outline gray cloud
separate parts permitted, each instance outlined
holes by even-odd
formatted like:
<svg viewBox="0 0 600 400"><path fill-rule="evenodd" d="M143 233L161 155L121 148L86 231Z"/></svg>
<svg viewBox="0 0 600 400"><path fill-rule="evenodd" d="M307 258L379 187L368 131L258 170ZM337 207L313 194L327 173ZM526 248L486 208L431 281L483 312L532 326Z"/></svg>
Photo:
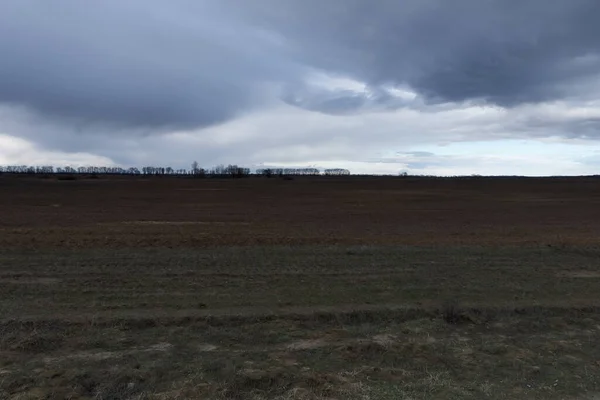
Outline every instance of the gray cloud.
<svg viewBox="0 0 600 400"><path fill-rule="evenodd" d="M249 163L360 160L383 149L400 149L426 143L445 143L518 138L562 137L571 140L600 139L600 114L597 110L600 85L600 2L593 0L327 0L175 0L167 2L148 0L82 2L78 0L4 0L0 2L0 134L24 138L44 151L95 154L125 165L153 163L187 164L194 158L207 165L223 162ZM402 162L414 167L439 164L440 157L416 152L406 153ZM327 85L327 77L346 79L356 85ZM443 168L458 160L446 159Z"/></svg>
<svg viewBox="0 0 600 400"><path fill-rule="evenodd" d="M347 115L361 112L386 111L397 109L406 106L414 106L413 102L394 96L383 88L379 87L366 87L361 92L348 89L329 89L312 87L309 85L298 85L295 87L291 87L282 93L282 99L287 103L307 110L325 113L335 115Z"/></svg>
<svg viewBox="0 0 600 400"><path fill-rule="evenodd" d="M251 6L252 17L286 36L300 58L327 70L343 71L371 85L392 84L408 84L432 102L459 101L479 99L507 106L558 98L568 93L568 83L575 79L594 76L600 68L600 25L598 21L600 3L594 0L555 1L537 0L510 1L502 0L406 0L402 1L384 0L375 3L362 0L332 0L325 4L318 0L260 0L263 7Z"/></svg>
<svg viewBox="0 0 600 400"><path fill-rule="evenodd" d="M90 3L73 0L60 0L50 3L38 1L6 0L0 5L0 102L22 105L50 117L64 119L69 123L107 123L116 126L153 127L176 127L207 126L233 118L240 113L272 101L270 85L294 75L294 66L282 57L284 52L261 36L259 32L225 17L208 1L166 3L154 1L122 1L112 0Z"/></svg>
<svg viewBox="0 0 600 400"><path fill-rule="evenodd" d="M52 118L137 127L161 128L210 126L236 117L241 113L272 104L280 96L279 87L288 88L280 98L302 108L335 114L345 114L367 109L393 109L408 106L385 91L383 85L408 85L429 102L456 102L479 99L507 106L571 96L569 83L588 79L600 69L600 3L595 0L548 1L544 0L507 1L503 0L383 0L376 2L364 0L274 0L239 1L181 0L172 2L107 0L93 3L68 0L49 2L30 0L5 0L0 5L0 102L23 105ZM315 89L305 84L308 69L346 74L367 85L371 94Z"/></svg>

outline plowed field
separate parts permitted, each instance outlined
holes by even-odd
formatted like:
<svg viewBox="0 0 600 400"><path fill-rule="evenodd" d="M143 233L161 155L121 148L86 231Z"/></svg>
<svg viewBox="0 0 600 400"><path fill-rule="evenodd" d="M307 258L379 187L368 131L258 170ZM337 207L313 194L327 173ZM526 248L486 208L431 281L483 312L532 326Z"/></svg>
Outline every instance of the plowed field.
<svg viewBox="0 0 600 400"><path fill-rule="evenodd" d="M441 179L387 177L207 179L120 177L60 179L0 175L0 399L474 399L595 399L600 390L600 178L557 178L549 179L489 178Z"/></svg>
<svg viewBox="0 0 600 400"><path fill-rule="evenodd" d="M350 244L460 245L600 244L600 178L542 179L484 179L443 180L408 178L298 178L292 181L256 178L237 180L162 178L147 179L135 178L62 181L47 179L1 177L0 182L0 247L72 248L188 247L246 245Z"/></svg>

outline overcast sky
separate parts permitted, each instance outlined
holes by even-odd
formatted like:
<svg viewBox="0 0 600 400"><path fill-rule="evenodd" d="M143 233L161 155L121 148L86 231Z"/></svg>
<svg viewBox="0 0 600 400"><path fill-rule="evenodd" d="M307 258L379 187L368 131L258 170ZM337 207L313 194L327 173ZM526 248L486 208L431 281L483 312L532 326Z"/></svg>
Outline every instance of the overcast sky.
<svg viewBox="0 0 600 400"><path fill-rule="evenodd" d="M188 168L195 159L202 166L233 163L244 165L344 167L355 173L476 174L561 175L600 174L600 0L101 0L1 0L0 5L0 164L109 165L133 166L156 165Z"/></svg>

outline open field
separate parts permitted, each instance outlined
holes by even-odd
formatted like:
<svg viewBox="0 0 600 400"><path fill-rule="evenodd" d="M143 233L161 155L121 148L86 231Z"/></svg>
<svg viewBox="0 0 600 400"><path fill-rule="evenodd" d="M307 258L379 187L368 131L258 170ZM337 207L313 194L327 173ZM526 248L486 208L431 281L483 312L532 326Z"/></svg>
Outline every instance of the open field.
<svg viewBox="0 0 600 400"><path fill-rule="evenodd" d="M0 179L0 399L122 399L588 399L600 397L600 178L526 179L322 178L217 180L120 178L60 180L2 175Z"/></svg>

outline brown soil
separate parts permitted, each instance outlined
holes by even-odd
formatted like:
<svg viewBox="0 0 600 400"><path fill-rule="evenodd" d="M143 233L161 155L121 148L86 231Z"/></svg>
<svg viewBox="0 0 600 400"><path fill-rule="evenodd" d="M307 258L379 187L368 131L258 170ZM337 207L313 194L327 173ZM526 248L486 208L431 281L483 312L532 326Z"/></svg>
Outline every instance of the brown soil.
<svg viewBox="0 0 600 400"><path fill-rule="evenodd" d="M441 179L383 177L297 178L293 181L259 178L235 180L169 178L141 179L131 177L88 180L63 181L3 175L0 179L0 247L109 248L282 244L475 244L490 245L525 244L557 246L600 244L600 178L554 178L537 179L503 178Z"/></svg>
<svg viewBox="0 0 600 400"><path fill-rule="evenodd" d="M353 177L214 179L107 177L63 181L3 174L0 183L0 398L15 399L357 399L593 399L600 390L600 349L596 340L600 331L600 178L477 178L455 179Z"/></svg>

